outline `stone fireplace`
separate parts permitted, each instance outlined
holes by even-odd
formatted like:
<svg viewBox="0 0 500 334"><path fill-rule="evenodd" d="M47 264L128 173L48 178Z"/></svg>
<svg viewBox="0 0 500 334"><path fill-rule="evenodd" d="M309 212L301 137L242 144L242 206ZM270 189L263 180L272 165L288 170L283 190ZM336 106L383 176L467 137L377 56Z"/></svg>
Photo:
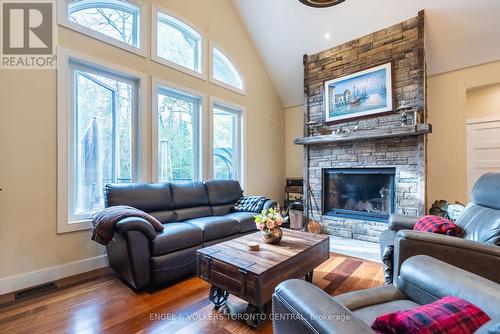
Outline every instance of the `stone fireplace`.
<svg viewBox="0 0 500 334"><path fill-rule="evenodd" d="M304 145L304 194L305 202L310 208L314 219L320 221L324 233L344 237L377 242L381 231L387 229L387 219L391 213L411 215L421 215L425 213L426 162L426 134L431 132L431 125L426 123L427 116L425 86L424 25L424 13L420 12L418 16L412 19L317 54L304 56L305 117L304 138L296 139L295 144ZM377 116L349 119L334 123L325 121L325 107L324 82L389 62L393 65L392 79L395 110ZM412 106L420 112L419 118L410 113L407 124L402 124L401 112L396 108L403 105Z"/></svg>

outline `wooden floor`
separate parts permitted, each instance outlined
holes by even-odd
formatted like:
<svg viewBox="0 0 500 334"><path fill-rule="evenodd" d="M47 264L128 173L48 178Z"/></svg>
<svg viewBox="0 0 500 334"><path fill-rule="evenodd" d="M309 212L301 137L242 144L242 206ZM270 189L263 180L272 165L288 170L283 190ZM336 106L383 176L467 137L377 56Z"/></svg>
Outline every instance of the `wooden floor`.
<svg viewBox="0 0 500 334"><path fill-rule="evenodd" d="M209 285L201 279L195 278L187 279L167 288L154 292L135 293L118 279L114 274L109 273L80 284L9 305L0 308L0 333L159 333L272 333L272 324L267 320L262 327L257 330L250 329L243 321L229 319L213 308L207 298ZM383 283L383 272L380 264L340 255L332 254L330 258L314 271L314 284L318 286L331 295L379 286ZM245 307L244 301L230 296L228 307L232 309Z"/></svg>

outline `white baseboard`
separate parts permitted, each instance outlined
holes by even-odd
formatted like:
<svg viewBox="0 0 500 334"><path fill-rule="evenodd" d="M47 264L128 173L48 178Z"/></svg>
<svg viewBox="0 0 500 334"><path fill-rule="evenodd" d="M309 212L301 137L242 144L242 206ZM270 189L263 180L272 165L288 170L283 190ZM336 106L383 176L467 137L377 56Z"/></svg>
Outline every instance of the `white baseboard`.
<svg viewBox="0 0 500 334"><path fill-rule="evenodd" d="M17 275L3 278L0 278L0 295L38 285L71 276L98 269L104 267L108 266L108 260L106 255L99 256L69 263L58 266L50 267L39 270Z"/></svg>

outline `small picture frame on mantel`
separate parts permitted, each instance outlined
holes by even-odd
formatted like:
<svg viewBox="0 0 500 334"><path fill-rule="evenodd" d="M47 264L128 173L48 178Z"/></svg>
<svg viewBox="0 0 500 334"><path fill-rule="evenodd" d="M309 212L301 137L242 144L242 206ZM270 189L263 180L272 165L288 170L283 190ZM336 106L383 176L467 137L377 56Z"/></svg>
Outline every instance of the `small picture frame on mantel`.
<svg viewBox="0 0 500 334"><path fill-rule="evenodd" d="M393 110L392 64L388 63L328 81L324 82L325 110L325 122L333 122L388 112Z"/></svg>

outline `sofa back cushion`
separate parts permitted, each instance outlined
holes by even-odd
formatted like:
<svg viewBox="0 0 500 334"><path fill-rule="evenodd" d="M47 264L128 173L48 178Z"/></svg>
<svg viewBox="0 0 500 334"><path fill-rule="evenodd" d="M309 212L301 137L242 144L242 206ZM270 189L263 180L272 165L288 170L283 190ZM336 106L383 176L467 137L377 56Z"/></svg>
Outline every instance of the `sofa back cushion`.
<svg viewBox="0 0 500 334"><path fill-rule="evenodd" d="M176 183L178 184L170 183L175 209L181 209L188 208L205 206L209 206L209 201L207 193L205 186L202 182L189 182L185 183Z"/></svg>
<svg viewBox="0 0 500 334"><path fill-rule="evenodd" d="M456 222L463 230L463 237L468 240L487 243L491 243L500 246L500 210L485 207L471 202L467 206Z"/></svg>
<svg viewBox="0 0 500 334"><path fill-rule="evenodd" d="M157 211L166 211L174 209L174 203L169 183L158 183L150 184L146 183L142 184L136 183L131 183L129 184L107 184L104 191L105 205L106 207L119 205L125 205L133 207L146 212Z"/></svg>
<svg viewBox="0 0 500 334"><path fill-rule="evenodd" d="M500 173L487 173L480 177L474 186L471 195L471 201L458 219L456 223L464 229L464 238L470 240L480 242L491 243L500 246Z"/></svg>
<svg viewBox="0 0 500 334"><path fill-rule="evenodd" d="M474 186L471 195L471 201L476 204L481 206L486 207L493 209L500 210L500 173L487 173L480 177Z"/></svg>
<svg viewBox="0 0 500 334"><path fill-rule="evenodd" d="M213 180L211 181L206 181L205 184L209 200L211 206L218 206L236 203L240 197L244 194L238 181L234 180Z"/></svg>
<svg viewBox="0 0 500 334"><path fill-rule="evenodd" d="M430 303L446 296L455 296L466 300L478 306L492 318L500 318L500 285L494 282L428 256L421 255L411 257L403 262L400 274L397 281L397 287L411 300L421 305ZM437 275L439 272L439 279L436 279Z"/></svg>

